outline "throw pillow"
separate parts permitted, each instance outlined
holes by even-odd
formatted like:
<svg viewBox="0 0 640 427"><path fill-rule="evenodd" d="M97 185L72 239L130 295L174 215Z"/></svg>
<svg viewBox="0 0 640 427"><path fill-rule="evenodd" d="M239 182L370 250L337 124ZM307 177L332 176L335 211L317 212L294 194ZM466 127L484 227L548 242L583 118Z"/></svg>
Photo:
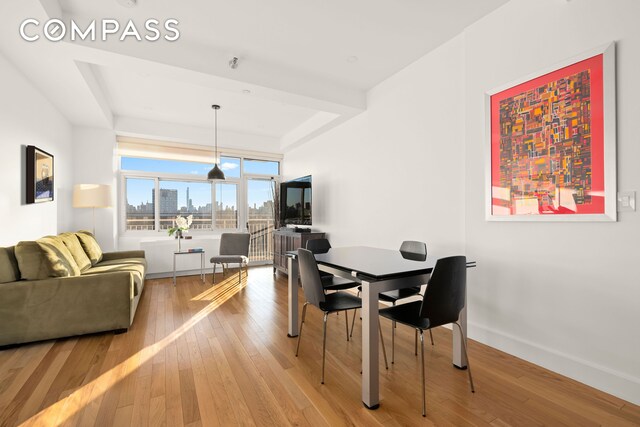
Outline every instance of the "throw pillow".
<svg viewBox="0 0 640 427"><path fill-rule="evenodd" d="M15 254L22 279L29 280L39 280L49 278L49 271L48 264L40 247L35 241L20 241L15 247Z"/></svg>
<svg viewBox="0 0 640 427"><path fill-rule="evenodd" d="M16 258L15 259L14 247L8 247L6 248L0 248L0 283L6 283L16 281L20 279L20 274L19 269Z"/></svg>
<svg viewBox="0 0 640 427"><path fill-rule="evenodd" d="M91 261L85 252L78 238L75 233L63 233L58 236L63 242L71 254L76 263L80 269L81 272L88 270L92 265Z"/></svg>
<svg viewBox="0 0 640 427"><path fill-rule="evenodd" d="M71 253L67 248L60 237L54 236L46 236L36 241L43 253L49 269L49 275L52 277L56 277L79 276L81 272Z"/></svg>
<svg viewBox="0 0 640 427"><path fill-rule="evenodd" d="M83 231L76 232L76 236L77 236L86 254L91 261L91 265L95 265L101 261L103 256L103 253L100 247L92 233L88 231Z"/></svg>

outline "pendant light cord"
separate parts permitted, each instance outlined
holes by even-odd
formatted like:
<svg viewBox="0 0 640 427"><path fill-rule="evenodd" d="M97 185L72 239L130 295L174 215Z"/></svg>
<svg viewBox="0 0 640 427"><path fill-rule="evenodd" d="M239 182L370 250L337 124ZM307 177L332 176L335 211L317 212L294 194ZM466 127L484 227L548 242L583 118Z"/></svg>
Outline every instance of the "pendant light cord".
<svg viewBox="0 0 640 427"><path fill-rule="evenodd" d="M219 160L218 156L217 137L217 114L218 108L214 109L215 115L214 114L215 120L215 154L216 158L215 160L215 164L218 165Z"/></svg>

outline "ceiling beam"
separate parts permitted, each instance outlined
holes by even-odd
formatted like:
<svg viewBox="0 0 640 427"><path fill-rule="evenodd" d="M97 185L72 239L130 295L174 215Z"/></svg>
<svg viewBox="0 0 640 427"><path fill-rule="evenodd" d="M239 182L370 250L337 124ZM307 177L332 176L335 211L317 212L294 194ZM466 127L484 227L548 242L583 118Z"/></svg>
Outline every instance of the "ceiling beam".
<svg viewBox="0 0 640 427"><path fill-rule="evenodd" d="M74 61L77 67L87 88L91 93L105 121L105 125L112 130L114 124L113 115L106 96L103 87L99 82L90 64L84 62Z"/></svg>
<svg viewBox="0 0 640 427"><path fill-rule="evenodd" d="M199 45L182 40L175 42L160 40L156 42L119 41L116 36L106 41L63 41L56 46L70 61L74 61L86 87L91 94L106 126L113 128L123 123L124 118L116 119L110 109L107 94L93 70L91 64L128 69L215 89L241 93L250 92L249 96L270 100L318 111L313 117L288 133L273 147L271 141L267 144L277 151L290 149L366 110L366 92L318 76L270 63L259 58L243 57L238 68L232 69L229 65L229 52L209 46ZM73 20L83 28L92 20L86 17L70 15L63 12L57 0L37 0L47 17L62 19L65 23ZM175 129L174 125L169 125L167 130ZM194 132L186 132L193 136Z"/></svg>
<svg viewBox="0 0 640 427"><path fill-rule="evenodd" d="M62 10L58 0L38 0L41 7L44 12L49 19L62 16Z"/></svg>
<svg viewBox="0 0 640 427"><path fill-rule="evenodd" d="M361 90L264 61L257 58L245 57L236 69L229 68L229 53L210 46L198 45L181 40L174 42L161 40L154 42L141 42L130 40L122 42L115 36L105 41L86 41L78 40L66 43L73 57L83 61L106 66L134 66L137 71L147 72L214 88L240 92L250 89L251 95L302 107L338 114L353 114L366 110L366 92ZM72 19L83 28L91 21L85 17L64 14L63 21L68 22Z"/></svg>

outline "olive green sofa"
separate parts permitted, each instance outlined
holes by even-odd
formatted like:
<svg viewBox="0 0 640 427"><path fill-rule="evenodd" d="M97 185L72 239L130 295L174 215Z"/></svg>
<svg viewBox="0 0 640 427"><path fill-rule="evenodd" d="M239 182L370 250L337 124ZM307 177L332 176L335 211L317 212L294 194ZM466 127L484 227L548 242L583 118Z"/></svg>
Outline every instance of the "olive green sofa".
<svg viewBox="0 0 640 427"><path fill-rule="evenodd" d="M103 253L91 233L83 231L76 233L64 233L57 236L48 236L34 241L20 242L14 247L0 248L0 347L36 341L107 331L125 332L132 324L137 306L143 291L146 266L144 251L134 251Z"/></svg>

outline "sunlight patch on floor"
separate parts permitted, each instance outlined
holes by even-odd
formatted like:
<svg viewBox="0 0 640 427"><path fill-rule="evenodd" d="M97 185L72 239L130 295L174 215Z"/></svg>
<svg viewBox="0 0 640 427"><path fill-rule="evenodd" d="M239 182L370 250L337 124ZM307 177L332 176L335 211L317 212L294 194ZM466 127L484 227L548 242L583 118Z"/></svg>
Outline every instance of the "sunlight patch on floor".
<svg viewBox="0 0 640 427"><path fill-rule="evenodd" d="M220 298L226 298L227 293L233 295L239 290L247 286L246 275L243 276L243 281L239 283L237 274L234 274L230 277L216 283L198 295L192 298L191 301L214 301Z"/></svg>
<svg viewBox="0 0 640 427"><path fill-rule="evenodd" d="M132 374L142 365L153 358L160 352L188 331L236 294L247 286L246 274L240 284L236 274L231 277L213 286L191 300L208 301L210 302L186 322L161 340L139 351L87 384L79 388L65 398L44 409L29 419L25 424L32 425L58 426L63 424L79 412L92 404L125 377ZM85 399L88 394L89 399Z"/></svg>

